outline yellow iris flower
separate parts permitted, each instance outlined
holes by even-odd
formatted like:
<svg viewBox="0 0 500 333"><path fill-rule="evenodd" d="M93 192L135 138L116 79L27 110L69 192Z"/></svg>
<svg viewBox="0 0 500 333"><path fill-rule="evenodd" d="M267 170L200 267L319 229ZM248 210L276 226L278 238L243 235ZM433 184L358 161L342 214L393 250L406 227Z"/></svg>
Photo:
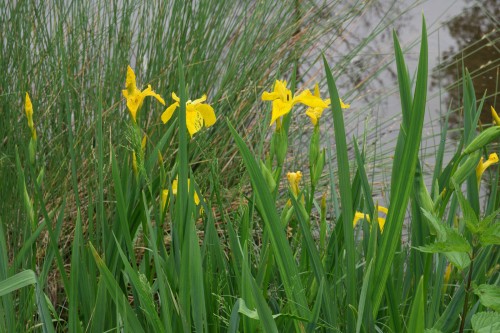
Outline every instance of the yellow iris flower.
<svg viewBox="0 0 500 333"><path fill-rule="evenodd" d="M327 100L323 100L327 106L323 107L311 107L306 110L306 115L309 116L313 125L316 126L320 117L321 117L324 110L326 108L331 105L331 100L329 99L325 99ZM315 85L314 96L317 97L321 99L321 98L318 84ZM340 99L341 108L345 109L350 108L350 105L345 103Z"/></svg>
<svg viewBox="0 0 500 333"><path fill-rule="evenodd" d="M494 123L498 126L500 126L500 118L499 116L493 107L492 105L491 107L491 111L492 117L494 121Z"/></svg>
<svg viewBox="0 0 500 333"><path fill-rule="evenodd" d="M213 108L209 104L203 103L206 99L206 95L203 95L202 97L193 101L189 100L186 103L186 125L191 137L204 126L209 127L216 123L216 116ZM180 98L174 93L172 93L172 97L175 102L166 109L161 116L161 120L165 123L169 121L172 116L174 112L180 105Z"/></svg>
<svg viewBox="0 0 500 333"><path fill-rule="evenodd" d="M483 158L482 156L476 168L476 172L477 182L479 184L483 173L488 167L499 162L499 158L497 154L493 153L489 155L488 159L485 163Z"/></svg>
<svg viewBox="0 0 500 333"><path fill-rule="evenodd" d="M167 204L167 200L169 195L169 190L163 190L161 196L161 206L163 210L165 206ZM172 187L171 185L173 195L175 196L177 195L178 185L178 179L175 179L172 183ZM193 196L195 204L199 206L200 200L196 191L195 191ZM190 187L190 179L188 179L188 191Z"/></svg>
<svg viewBox="0 0 500 333"><path fill-rule="evenodd" d="M353 228L357 225L358 221L366 218L367 221L370 222L370 218L367 214L359 212L356 212L353 221ZM378 222L381 232L383 232L384 227L386 220L385 218L378 217ZM387 215L388 211L388 209L384 207L380 206L378 206L378 211L383 213Z"/></svg>
<svg viewBox="0 0 500 333"><path fill-rule="evenodd" d="M298 172L288 172L287 174L287 178L291 189L295 196L298 196L300 191L299 188L299 183L302 177L302 172L300 171L296 171Z"/></svg>
<svg viewBox="0 0 500 333"><path fill-rule="evenodd" d="M275 122L277 122L277 129L281 128L281 119L284 115L288 114L295 104L300 103L313 108L326 108L327 104L320 98L314 95L308 90L306 90L296 96L292 97L292 92L286 87L287 81L276 80L274 87L274 91L270 92L263 92L262 97L262 101L272 101L272 110L271 125Z"/></svg>
<svg viewBox="0 0 500 333"><path fill-rule="evenodd" d="M33 108L31 100L28 93L26 91L25 98L25 111L27 118L28 122L28 126L32 132L32 136L33 140L36 140L37 138L36 130L34 126L33 117Z"/></svg>
<svg viewBox="0 0 500 333"><path fill-rule="evenodd" d="M152 90L151 85L148 85L148 87L142 91L136 87L136 78L135 74L129 65L127 69L126 84L126 89L122 90L123 95L127 101L127 106L130 112L132 118L135 123L136 121L136 116L138 111L141 107L143 103L145 97L150 96L154 97L163 105L165 105L165 102L163 98Z"/></svg>

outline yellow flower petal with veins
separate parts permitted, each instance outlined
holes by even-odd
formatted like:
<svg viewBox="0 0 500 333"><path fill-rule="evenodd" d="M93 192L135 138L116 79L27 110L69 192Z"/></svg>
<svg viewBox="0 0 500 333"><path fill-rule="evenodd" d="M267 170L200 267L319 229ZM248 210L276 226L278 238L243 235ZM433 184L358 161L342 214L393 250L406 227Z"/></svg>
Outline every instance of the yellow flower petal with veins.
<svg viewBox="0 0 500 333"><path fill-rule="evenodd" d="M367 214L360 212L356 212L353 221L353 228L357 225L358 221L366 218L367 221L370 222L370 216ZM378 223L381 231L382 233L385 225L386 219L381 217L378 217ZM388 211L388 209L387 208L382 206L378 206L378 211L383 213L387 215Z"/></svg>
<svg viewBox="0 0 500 333"><path fill-rule="evenodd" d="M482 156L476 168L476 172L477 182L479 185L482 175L486 169L492 165L497 163L499 162L499 158L497 154L495 153L491 153L493 154L490 154L487 161L483 163L484 159Z"/></svg>
<svg viewBox="0 0 500 333"><path fill-rule="evenodd" d="M210 127L215 124L216 120L216 116L213 108L209 104L203 103L207 98L205 94L202 97L193 101L189 100L186 103L186 126L191 137L203 127ZM180 100L178 96L174 93L172 93L172 97L175 102L166 109L161 116L162 123L168 122L171 118L174 112L180 105Z"/></svg>
<svg viewBox="0 0 500 333"><path fill-rule="evenodd" d="M122 90L123 95L127 101L127 107L129 111L134 122L136 122L136 117L137 113L143 104L144 98L149 96L154 97L163 105L165 105L165 102L161 96L152 90L151 85L148 85L148 87L142 91L137 88L136 83L136 78L135 74L129 65L127 69L126 84L126 89Z"/></svg>

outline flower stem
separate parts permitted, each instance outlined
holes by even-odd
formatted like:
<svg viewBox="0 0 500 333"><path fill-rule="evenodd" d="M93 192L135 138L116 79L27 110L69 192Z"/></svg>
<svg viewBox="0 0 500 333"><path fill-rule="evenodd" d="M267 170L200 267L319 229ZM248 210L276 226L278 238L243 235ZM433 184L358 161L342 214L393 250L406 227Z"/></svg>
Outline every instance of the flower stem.
<svg viewBox="0 0 500 333"><path fill-rule="evenodd" d="M470 291L470 287L472 279L473 266L474 260L473 262L474 256L474 250L473 253L471 257L471 263L468 274L467 284L465 288L465 297L464 304L462 312L461 321L459 332L459 333L463 333L464 331L466 318L468 310L468 299Z"/></svg>

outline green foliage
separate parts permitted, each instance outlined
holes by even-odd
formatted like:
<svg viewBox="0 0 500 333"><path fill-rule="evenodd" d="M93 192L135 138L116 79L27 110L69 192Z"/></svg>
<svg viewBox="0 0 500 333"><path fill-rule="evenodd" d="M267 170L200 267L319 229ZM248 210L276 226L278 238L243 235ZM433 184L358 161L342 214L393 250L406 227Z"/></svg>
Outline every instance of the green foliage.
<svg viewBox="0 0 500 333"><path fill-rule="evenodd" d="M370 180L364 140L349 139L334 73L325 56L322 60L331 104L336 158L317 124L310 138L309 153L309 174L298 171L290 144L292 111L281 117L273 134L267 134L269 116L253 118L255 109L260 109L261 93L271 85L271 76L288 74L293 69L289 99L308 88L301 86L296 54L312 43L322 32L304 22L300 15L319 15L318 9L299 2L267 3L254 7L229 1L202 1L194 6L182 0L153 4L114 2L91 5L74 2L68 9L55 2L56 13L50 25L38 3L6 5L14 19L0 22L0 28L21 22L19 17L36 18L36 34L21 24L17 42L37 55L23 58L24 66L0 65L22 77L37 72L41 77L29 76L28 83L1 78L0 89L23 91L55 82L62 83L34 92L35 122L41 135L37 145L10 129L16 117L6 116L7 135L17 144L7 149L12 158L12 179L18 190L15 225L0 218L0 331L139 332L412 332L443 333L470 330L485 332L496 330L500 308L498 199L496 188L486 205L480 205L481 174L477 173L478 163L498 136L497 125L477 133L479 111L470 74L464 74L464 128L453 158L443 167L444 142L439 147L437 164L428 191L425 164L419 160L427 96L428 52L426 23L422 19L422 39L416 77L411 78L397 35L393 35L402 114L389 187L388 211L373 200L376 183ZM157 113L146 100L134 122L117 121L116 109L126 108L119 96L129 62L165 96L176 90L180 100L172 121L160 127ZM188 136L188 119L203 127L203 116L190 109L188 101L206 91L218 114L213 128ZM241 192L236 198L224 188L235 184L241 178ZM10 56L19 51L6 43L0 49ZM295 24L283 19L282 13L299 15ZM91 8L105 17L88 17ZM280 108L279 96L269 108ZM50 107L61 109L52 119ZM90 23L98 24L100 31L89 29ZM116 37L121 42L105 48ZM147 137L147 144L141 148L141 138ZM9 100L4 105L20 104Z"/></svg>

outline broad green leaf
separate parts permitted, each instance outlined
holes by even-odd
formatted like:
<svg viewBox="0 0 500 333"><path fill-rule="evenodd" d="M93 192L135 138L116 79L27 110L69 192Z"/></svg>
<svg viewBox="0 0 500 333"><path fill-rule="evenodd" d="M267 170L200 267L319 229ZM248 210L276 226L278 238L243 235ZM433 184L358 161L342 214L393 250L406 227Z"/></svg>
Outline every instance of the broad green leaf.
<svg viewBox="0 0 500 333"><path fill-rule="evenodd" d="M463 270L469 266L471 262L468 254L463 252L445 252L444 254L449 261L456 267L460 270Z"/></svg>
<svg viewBox="0 0 500 333"><path fill-rule="evenodd" d="M442 241L437 241L431 244L419 247L418 248L420 251L430 253L460 252L468 253L471 252L471 247L467 240L455 230L450 228L451 229L447 230L446 239Z"/></svg>
<svg viewBox="0 0 500 333"><path fill-rule="evenodd" d="M482 232L481 233L479 238L480 242L483 246L492 245L500 245L500 223L496 223L488 227Z"/></svg>
<svg viewBox="0 0 500 333"><path fill-rule="evenodd" d="M432 328L430 329L428 329L424 330L424 333L442 333L442 331Z"/></svg>
<svg viewBox="0 0 500 333"><path fill-rule="evenodd" d="M472 327L475 333L489 333L500 332L500 313L496 312L480 312L473 315L471 321Z"/></svg>
<svg viewBox="0 0 500 333"><path fill-rule="evenodd" d="M455 192L458 198L460 205L461 208L464 214L464 219L466 226L469 230L471 232L475 234L479 232L478 219L478 218L474 210L471 205L466 199L462 193L460 189L457 188L456 192Z"/></svg>
<svg viewBox="0 0 500 333"><path fill-rule="evenodd" d="M483 284L478 286L474 286L474 293L479 297L481 304L498 312L500 312L500 287L495 285Z"/></svg>
<svg viewBox="0 0 500 333"><path fill-rule="evenodd" d="M25 270L14 275L0 282L0 296L8 294L16 290L20 289L29 285L32 285L37 283L36 275L35 275L34 271L30 270Z"/></svg>

